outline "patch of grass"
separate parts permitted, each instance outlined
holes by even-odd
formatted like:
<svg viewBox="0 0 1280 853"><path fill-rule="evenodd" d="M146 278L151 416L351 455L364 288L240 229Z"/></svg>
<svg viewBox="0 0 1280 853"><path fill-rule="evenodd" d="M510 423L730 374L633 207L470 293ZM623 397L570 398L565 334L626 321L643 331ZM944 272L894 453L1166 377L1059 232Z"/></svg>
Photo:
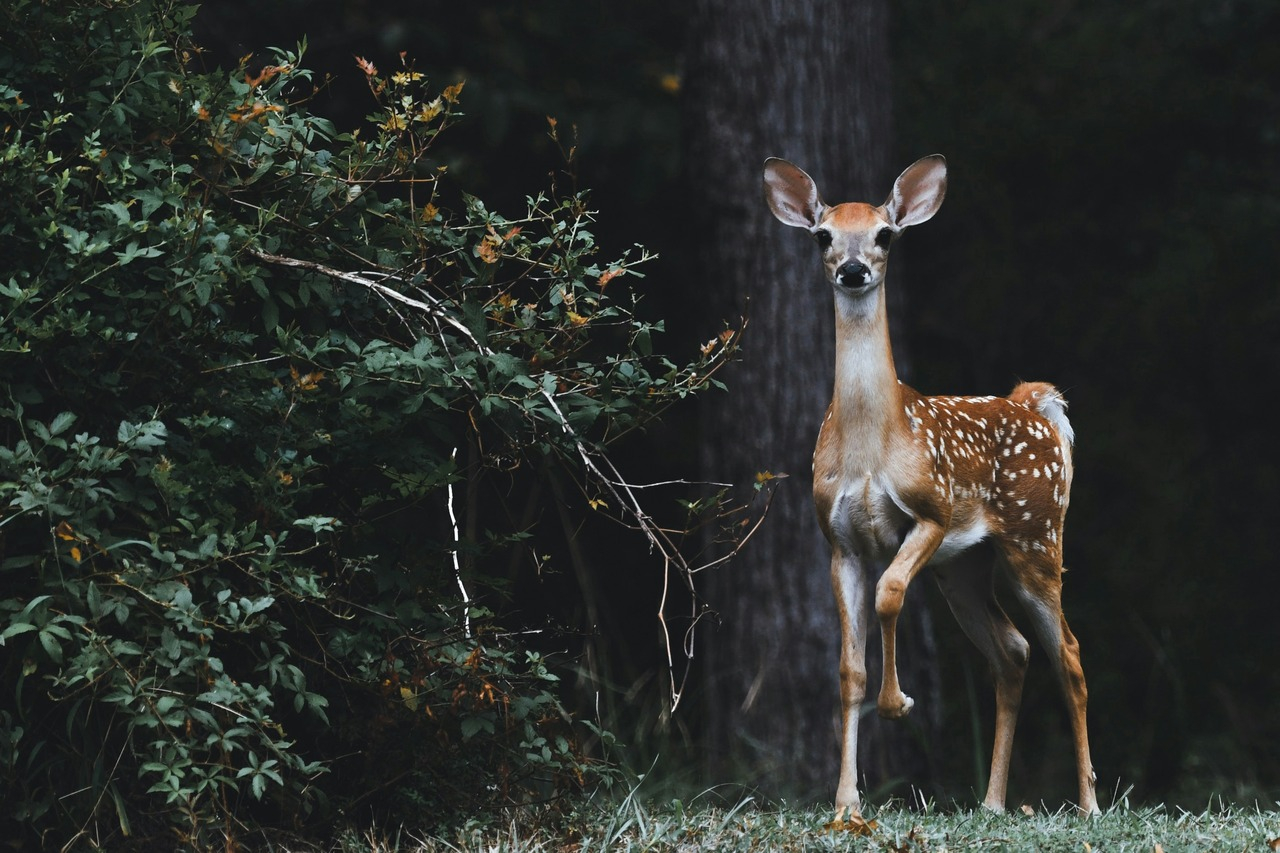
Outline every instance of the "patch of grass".
<svg viewBox="0 0 1280 853"><path fill-rule="evenodd" d="M1123 801L1099 817L1083 820L1067 809L1055 812L1022 809L1006 814L927 807L916 810L894 803L865 815L875 826L867 835L826 829L831 811L760 804L749 796L729 805L711 804L709 796L687 804L679 800L657 803L643 801L634 790L619 803L588 803L568 817L549 821L546 815L527 811L507 816L505 821L466 829L449 838L421 838L407 830L381 839L368 834L342 845L339 850L384 853L584 853L595 851L891 851L895 853L939 853L963 850L1004 851L1131 851L1181 853L1185 851L1263 851L1280 849L1280 811L1217 805L1198 813L1157 807L1131 808Z"/></svg>

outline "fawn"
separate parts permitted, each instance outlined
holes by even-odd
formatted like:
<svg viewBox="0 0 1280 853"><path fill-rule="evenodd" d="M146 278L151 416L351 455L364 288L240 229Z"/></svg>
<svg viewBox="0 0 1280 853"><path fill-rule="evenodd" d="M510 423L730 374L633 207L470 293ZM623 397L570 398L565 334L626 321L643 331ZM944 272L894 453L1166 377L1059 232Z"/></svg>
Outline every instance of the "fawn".
<svg viewBox="0 0 1280 853"><path fill-rule="evenodd" d="M1073 433L1062 394L1048 383L1022 382L1006 397L923 396L898 380L891 353L884 282L890 247L905 228L930 220L941 206L946 190L946 159L935 154L918 160L899 175L887 200L879 206L855 202L826 206L809 174L785 160L770 157L764 165L764 189L769 208L783 224L807 230L817 242L835 303L836 357L834 388L813 456L814 498L820 526L832 549L831 574L841 628L842 756L836 799L836 821L861 815L856 766L858 718L866 690L865 643L868 622L864 578L879 571L874 604L883 640L883 678L876 707L882 717L902 718L914 703L899 687L895 659L895 627L909 583L924 566L930 565L955 617L992 667L996 697L995 738L985 807L1003 811L1013 736L1030 646L998 604L993 584L996 567L1008 578L1047 651L1065 697L1074 739L1081 814L1098 813L1086 725L1087 691L1077 643L1062 612L1062 532L1072 478ZM985 539L996 559L955 559Z"/></svg>

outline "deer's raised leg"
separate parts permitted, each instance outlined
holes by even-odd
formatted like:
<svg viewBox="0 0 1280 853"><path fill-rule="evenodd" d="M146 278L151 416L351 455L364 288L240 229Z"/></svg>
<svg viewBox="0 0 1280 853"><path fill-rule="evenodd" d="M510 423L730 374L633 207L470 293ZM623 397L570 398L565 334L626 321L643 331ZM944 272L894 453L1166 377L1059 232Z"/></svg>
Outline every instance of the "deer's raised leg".
<svg viewBox="0 0 1280 853"><path fill-rule="evenodd" d="M952 611L964 632L977 647L988 663L995 683L996 703L995 733L988 787L983 803L984 807L999 812L1004 810L1012 745L1029 656L1029 644L1009 619L997 601L993 585L993 567L989 562L969 561L935 569L935 577Z"/></svg>
<svg viewBox="0 0 1280 853"><path fill-rule="evenodd" d="M864 568L855 556L843 553L838 548L833 550L831 572L841 631L841 643L839 673L842 716L841 741L841 766L836 797L836 822L846 816L860 816L860 800L857 788L857 750L860 709L866 693L866 674L865 657L868 616Z"/></svg>
<svg viewBox="0 0 1280 853"><path fill-rule="evenodd" d="M882 684L877 703L877 711L883 718L896 719L905 716L914 705L914 701L901 690L896 669L896 620L902 608L907 588L912 580L934 554L943 540L945 530L940 524L920 519L909 531L893 560L877 582L875 607L881 626L883 654L883 667Z"/></svg>
<svg viewBox="0 0 1280 853"><path fill-rule="evenodd" d="M1078 811L1086 815L1099 813L1095 790L1096 777L1092 765L1087 731L1086 714L1088 692L1080 659L1079 645L1068 625L1061 607L1061 566L1059 562L1034 553L1022 553L1008 548L1005 553L1017 593L1031 618L1035 631L1045 648L1065 698L1074 740L1079 786Z"/></svg>

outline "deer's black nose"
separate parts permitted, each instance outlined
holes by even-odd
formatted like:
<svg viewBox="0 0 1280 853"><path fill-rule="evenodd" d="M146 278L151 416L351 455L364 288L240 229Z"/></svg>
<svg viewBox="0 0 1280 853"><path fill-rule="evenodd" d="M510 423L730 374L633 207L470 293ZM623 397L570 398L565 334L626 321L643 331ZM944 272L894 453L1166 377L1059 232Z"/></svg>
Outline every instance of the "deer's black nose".
<svg viewBox="0 0 1280 853"><path fill-rule="evenodd" d="M869 270L862 262L851 261L839 266L836 276L837 283L843 286L854 288L861 287L867 284L869 279Z"/></svg>

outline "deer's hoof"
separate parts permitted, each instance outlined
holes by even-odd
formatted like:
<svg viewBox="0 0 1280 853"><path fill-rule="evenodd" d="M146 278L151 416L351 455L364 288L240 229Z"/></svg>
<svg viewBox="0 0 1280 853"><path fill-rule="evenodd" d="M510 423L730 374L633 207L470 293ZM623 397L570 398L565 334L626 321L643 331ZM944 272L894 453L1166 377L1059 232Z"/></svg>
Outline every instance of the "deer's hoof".
<svg viewBox="0 0 1280 853"><path fill-rule="evenodd" d="M881 695L877 704L877 709L880 716L886 719L899 719L906 716L914 706L914 700L905 694L900 692L895 696L889 696Z"/></svg>

